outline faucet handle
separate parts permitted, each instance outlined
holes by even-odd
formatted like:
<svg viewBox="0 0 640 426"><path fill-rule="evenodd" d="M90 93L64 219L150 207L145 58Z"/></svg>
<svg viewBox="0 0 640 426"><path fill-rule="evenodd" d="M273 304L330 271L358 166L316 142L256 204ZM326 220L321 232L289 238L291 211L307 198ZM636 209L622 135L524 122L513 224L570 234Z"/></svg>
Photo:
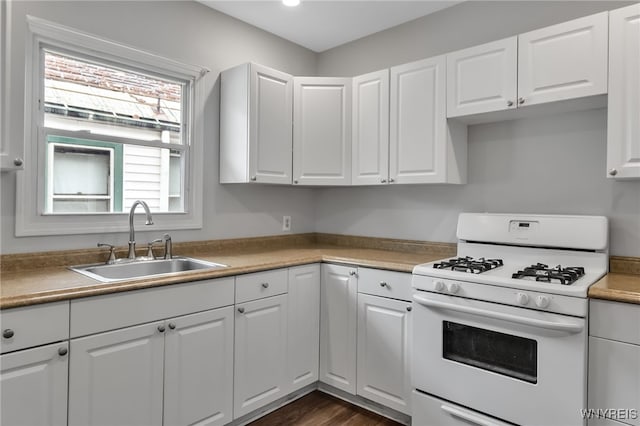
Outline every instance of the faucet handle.
<svg viewBox="0 0 640 426"><path fill-rule="evenodd" d="M163 235L163 239L165 243L165 253L164 258L167 259L171 259L172 257L172 241L171 236L167 233Z"/></svg>
<svg viewBox="0 0 640 426"><path fill-rule="evenodd" d="M104 243L99 243L101 242L97 243L97 247L109 247L110 251L109 256L105 264L110 265L115 263L116 261L115 250L115 246L110 244Z"/></svg>
<svg viewBox="0 0 640 426"><path fill-rule="evenodd" d="M163 242L163 240L161 239L156 239L148 243L147 256L149 258L153 260L155 260L155 256L153 252L153 244Z"/></svg>

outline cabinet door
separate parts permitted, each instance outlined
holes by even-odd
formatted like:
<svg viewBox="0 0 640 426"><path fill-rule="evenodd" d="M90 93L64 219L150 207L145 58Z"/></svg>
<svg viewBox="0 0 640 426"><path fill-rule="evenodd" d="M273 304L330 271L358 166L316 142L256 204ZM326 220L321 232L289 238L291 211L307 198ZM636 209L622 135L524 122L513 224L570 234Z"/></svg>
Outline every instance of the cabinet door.
<svg viewBox="0 0 640 426"><path fill-rule="evenodd" d="M518 35L518 90L519 104L529 105L607 93L608 19L608 11Z"/></svg>
<svg viewBox="0 0 640 426"><path fill-rule="evenodd" d="M517 36L447 54L447 117L455 117L473 114L516 108L517 74Z"/></svg>
<svg viewBox="0 0 640 426"><path fill-rule="evenodd" d="M311 185L350 185L351 178L351 78L294 77L294 131L293 156L294 184Z"/></svg>
<svg viewBox="0 0 640 426"><path fill-rule="evenodd" d="M12 87L9 83L10 79L10 67L13 61L10 57L11 37L12 33L10 29L11 10L9 1L1 1L0 4L0 170L10 170L23 169L24 157L24 146L22 138L11 137L9 130L10 116L13 105L9 101Z"/></svg>
<svg viewBox="0 0 640 426"><path fill-rule="evenodd" d="M286 374L287 332L287 295L280 295L242 304L236 305L235 320L234 419L242 416L283 396L288 393Z"/></svg>
<svg viewBox="0 0 640 426"><path fill-rule="evenodd" d="M356 339L357 315L357 273L355 268L327 264L323 264L321 281L320 346L320 381L352 394L356 394L356 353L357 343Z"/></svg>
<svg viewBox="0 0 640 426"><path fill-rule="evenodd" d="M589 337L589 355L588 408L613 409L611 415L617 415L616 409L631 409L640 410L640 346L596 337ZM616 419L622 422L636 426L640 426L640 416L636 410L636 416L631 415Z"/></svg>
<svg viewBox="0 0 640 426"><path fill-rule="evenodd" d="M68 343L64 342L11 353L0 356L0 398L1 402L0 417L0 424L8 426L20 425L29 426L48 425L63 426L67 424L67 407Z"/></svg>
<svg viewBox="0 0 640 426"><path fill-rule="evenodd" d="M409 361L410 319L411 303L358 293L357 382L357 394L406 414L410 414L411 386L409 372Z"/></svg>
<svg viewBox="0 0 640 426"><path fill-rule="evenodd" d="M375 185L384 184L388 182L389 156L389 70L383 70L354 77L353 81L352 150L352 185Z"/></svg>
<svg viewBox="0 0 640 426"><path fill-rule="evenodd" d="M319 366L319 332L320 310L320 264L315 264L289 268L288 277L289 288L288 295L288 334L287 379L290 387L289 392L293 391L315 382L318 380Z"/></svg>
<svg viewBox="0 0 640 426"><path fill-rule="evenodd" d="M291 184L292 160L292 125L293 81L292 76L257 64L251 64L251 71L249 146L250 180L265 183L272 183Z"/></svg>
<svg viewBox="0 0 640 426"><path fill-rule="evenodd" d="M162 323L153 323L71 340L70 356L69 397L69 425L85 426L90 425L128 426L133 425L162 425L164 340Z"/></svg>
<svg viewBox="0 0 640 426"><path fill-rule="evenodd" d="M164 425L222 425L232 421L233 373L233 306L222 308L168 320L165 344Z"/></svg>
<svg viewBox="0 0 640 426"><path fill-rule="evenodd" d="M610 26L609 75L607 157L608 176L619 178L640 178L640 3L610 12Z"/></svg>
<svg viewBox="0 0 640 426"><path fill-rule="evenodd" d="M464 173L466 165L456 168L456 154L449 134L446 116L445 56L440 56L391 68L390 168L390 178L397 183L460 183L465 180L460 173ZM463 152L457 152L460 161L463 157L466 164L466 145Z"/></svg>

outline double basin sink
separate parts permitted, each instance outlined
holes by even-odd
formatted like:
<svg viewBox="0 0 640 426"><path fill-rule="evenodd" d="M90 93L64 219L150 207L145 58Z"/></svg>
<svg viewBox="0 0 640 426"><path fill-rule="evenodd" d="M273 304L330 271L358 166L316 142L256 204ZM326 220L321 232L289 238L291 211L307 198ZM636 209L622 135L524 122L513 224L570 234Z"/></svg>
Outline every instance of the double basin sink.
<svg viewBox="0 0 640 426"><path fill-rule="evenodd" d="M146 260L137 260L124 263L104 264L95 264L74 266L69 268L74 271L101 282L112 282L126 280L147 278L182 272L211 269L215 269L227 267L227 265L220 264L187 257L174 257L170 259Z"/></svg>

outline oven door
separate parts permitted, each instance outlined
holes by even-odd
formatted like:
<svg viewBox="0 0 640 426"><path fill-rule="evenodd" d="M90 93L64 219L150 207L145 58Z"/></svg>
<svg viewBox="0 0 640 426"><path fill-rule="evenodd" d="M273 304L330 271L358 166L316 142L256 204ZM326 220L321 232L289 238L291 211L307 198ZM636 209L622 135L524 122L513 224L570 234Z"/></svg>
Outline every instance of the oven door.
<svg viewBox="0 0 640 426"><path fill-rule="evenodd" d="M412 371L414 388L507 421L522 425L584 425L580 412L586 405L586 323L585 319L416 290L413 297L414 301Z"/></svg>

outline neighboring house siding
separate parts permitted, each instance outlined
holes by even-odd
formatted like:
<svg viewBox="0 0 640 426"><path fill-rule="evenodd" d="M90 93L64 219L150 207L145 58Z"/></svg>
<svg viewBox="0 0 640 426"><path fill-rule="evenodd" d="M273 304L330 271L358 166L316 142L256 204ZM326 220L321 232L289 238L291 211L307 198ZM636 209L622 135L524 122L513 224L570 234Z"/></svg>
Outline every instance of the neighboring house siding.
<svg viewBox="0 0 640 426"><path fill-rule="evenodd" d="M123 199L124 197L123 207L126 212L136 200L145 200L152 210L168 211L169 165L169 150L164 150L139 146L125 145L124 150Z"/></svg>

